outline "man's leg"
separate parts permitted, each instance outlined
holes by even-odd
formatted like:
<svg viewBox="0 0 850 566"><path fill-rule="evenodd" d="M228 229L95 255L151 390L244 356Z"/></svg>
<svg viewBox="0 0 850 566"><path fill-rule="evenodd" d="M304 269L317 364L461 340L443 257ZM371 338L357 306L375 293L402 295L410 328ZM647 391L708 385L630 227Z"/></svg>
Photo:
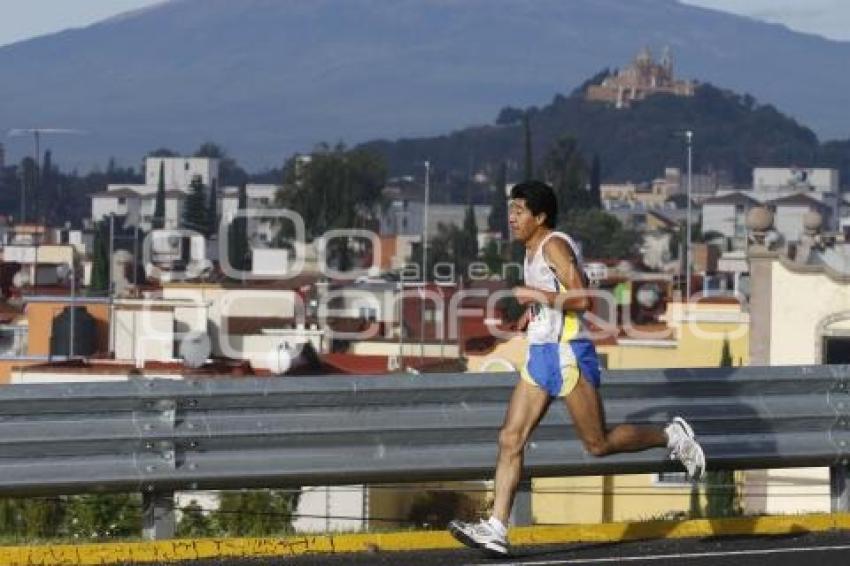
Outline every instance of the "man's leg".
<svg viewBox="0 0 850 566"><path fill-rule="evenodd" d="M671 459L679 460L686 470L689 477L695 480L700 479L705 470L706 461L703 449L695 439L693 431L688 423L680 417L676 417L663 429L655 427L621 424L608 431L602 401L597 391L584 377L580 376L574 389L566 396L565 401L579 437L588 451L595 456L603 456L615 453L639 451L655 447L667 447L670 451Z"/></svg>
<svg viewBox="0 0 850 566"><path fill-rule="evenodd" d="M499 437L499 451L495 475L493 516L500 520L503 524L507 524L517 488L521 477L525 445L530 435L544 414L551 400L546 391L521 379L516 385L509 403Z"/></svg>
<svg viewBox="0 0 850 566"><path fill-rule="evenodd" d="M492 556L505 556L509 553L507 537L507 523L522 470L524 448L531 433L539 422L550 402L548 393L521 378L513 392L499 436L499 450L495 478L495 496L493 516L488 519L470 523L456 520L449 523L448 530L454 537L467 546L480 549Z"/></svg>
<svg viewBox="0 0 850 566"><path fill-rule="evenodd" d="M606 425L603 405L599 393L584 377L580 376L575 387L565 398L565 404L571 416L577 433L587 450L595 456L603 456L614 453L639 451L655 447L663 447L667 445L667 436L662 428L622 424L608 430Z"/></svg>

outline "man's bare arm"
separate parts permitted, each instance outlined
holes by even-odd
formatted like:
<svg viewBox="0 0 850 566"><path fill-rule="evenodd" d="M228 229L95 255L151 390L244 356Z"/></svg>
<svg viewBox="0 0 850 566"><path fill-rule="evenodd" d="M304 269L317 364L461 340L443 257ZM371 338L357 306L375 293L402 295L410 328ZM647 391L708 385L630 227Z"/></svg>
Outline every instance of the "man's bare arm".
<svg viewBox="0 0 850 566"><path fill-rule="evenodd" d="M576 258L568 245L562 238L554 237L547 242L543 249L544 257L558 280L567 291L563 292L550 291L529 287L516 287L515 292L516 299L522 304L537 302L562 309L563 311L582 312L590 309L591 305L590 300L584 292L586 288Z"/></svg>

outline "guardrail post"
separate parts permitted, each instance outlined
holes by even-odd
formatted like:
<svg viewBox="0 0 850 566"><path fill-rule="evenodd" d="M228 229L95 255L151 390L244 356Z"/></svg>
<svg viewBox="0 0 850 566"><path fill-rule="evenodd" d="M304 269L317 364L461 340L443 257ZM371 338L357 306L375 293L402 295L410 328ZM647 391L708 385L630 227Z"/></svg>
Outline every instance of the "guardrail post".
<svg viewBox="0 0 850 566"><path fill-rule="evenodd" d="M526 526L532 524L532 479L521 479L515 497L510 523L515 526Z"/></svg>
<svg viewBox="0 0 850 566"><path fill-rule="evenodd" d="M166 491L145 491L143 495L143 538L150 540L156 540L174 538L176 526L174 500L174 492Z"/></svg>
<svg viewBox="0 0 850 566"><path fill-rule="evenodd" d="M834 514L840 512L845 513L850 512L850 485L848 485L850 478L850 467L846 464L834 464L830 469L830 482L831 510Z"/></svg>

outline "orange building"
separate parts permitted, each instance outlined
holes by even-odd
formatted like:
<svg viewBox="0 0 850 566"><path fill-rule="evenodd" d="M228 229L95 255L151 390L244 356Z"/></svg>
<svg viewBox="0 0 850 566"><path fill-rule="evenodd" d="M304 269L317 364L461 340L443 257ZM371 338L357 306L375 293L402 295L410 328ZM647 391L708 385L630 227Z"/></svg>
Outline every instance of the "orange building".
<svg viewBox="0 0 850 566"><path fill-rule="evenodd" d="M0 384L9 382L13 368L41 364L49 360L51 353L50 348L54 319L72 303L69 296L46 296L27 297L20 324L26 329L26 352L18 358L8 357L0 360ZM109 346L109 302L102 298L75 297L73 305L84 307L95 322L94 344L97 352L107 353Z"/></svg>

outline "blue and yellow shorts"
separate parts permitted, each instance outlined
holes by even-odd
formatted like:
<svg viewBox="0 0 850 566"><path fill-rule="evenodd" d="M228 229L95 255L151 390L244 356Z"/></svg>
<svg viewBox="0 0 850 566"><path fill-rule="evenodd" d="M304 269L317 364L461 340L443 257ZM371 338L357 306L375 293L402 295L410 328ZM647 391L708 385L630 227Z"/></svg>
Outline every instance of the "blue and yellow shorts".
<svg viewBox="0 0 850 566"><path fill-rule="evenodd" d="M551 397L565 397L572 391L581 376L587 379L595 388L599 388L601 378L598 358L593 343L585 338L561 343L530 344L527 361L521 371L521 378L545 390Z"/></svg>

